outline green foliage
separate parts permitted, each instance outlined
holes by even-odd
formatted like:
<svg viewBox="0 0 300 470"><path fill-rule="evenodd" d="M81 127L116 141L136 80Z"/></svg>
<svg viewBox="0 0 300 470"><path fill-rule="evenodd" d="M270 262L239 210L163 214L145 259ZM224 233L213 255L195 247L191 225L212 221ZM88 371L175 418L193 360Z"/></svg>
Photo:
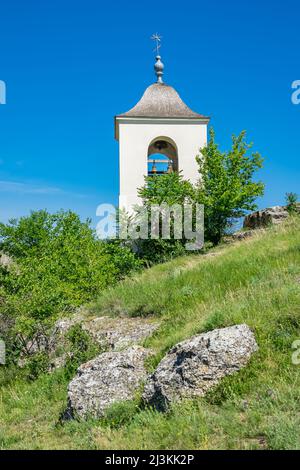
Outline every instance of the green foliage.
<svg viewBox="0 0 300 470"><path fill-rule="evenodd" d="M258 169L262 167L262 158L259 153L253 153L248 156L248 150L253 146L245 143L245 130L238 136L232 136L232 148L226 152L221 152L215 141L215 134L213 128L210 131L210 139L208 145L201 150L201 155L197 157L199 168L200 180L196 198L199 203L204 204L205 210L205 239L212 241L215 245L219 242L232 222L232 220L243 216L247 211L251 211L256 209L255 199L263 194L264 188L263 183L253 181L253 175Z"/></svg>
<svg viewBox="0 0 300 470"><path fill-rule="evenodd" d="M65 374L67 378L71 378L74 374L79 366L84 363L93 358L102 352L98 345L95 344L89 333L84 330L80 324L76 324L71 327L66 336L67 340L69 340L71 346L69 354L64 368Z"/></svg>
<svg viewBox="0 0 300 470"><path fill-rule="evenodd" d="M0 223L0 247L2 251L16 258L26 257L33 252L39 252L40 248L48 244L51 240L55 239L58 234L62 232L64 227L69 221L74 225L75 219L77 223L79 220L73 217L73 221L70 220L71 213L65 213L65 217L62 212L51 216L46 210L41 210L30 213L32 214L28 217L22 217L19 219L11 219L8 224Z"/></svg>
<svg viewBox="0 0 300 470"><path fill-rule="evenodd" d="M137 401L133 400L128 400L123 402L118 402L111 405L106 412L103 421L102 419L103 425L109 426L110 428L114 428L118 429L122 426L127 425L133 420L137 412L139 412L139 405Z"/></svg>
<svg viewBox="0 0 300 470"><path fill-rule="evenodd" d="M195 192L192 184L188 181L184 180L181 173L173 172L173 173L161 175L155 175L151 177L145 177L145 186L139 189L139 195L142 199L144 204L148 211L150 220L150 209L152 205L157 205L166 204L170 206L177 204L181 206L185 203L192 203L195 198ZM149 238L146 240L136 240L137 251L141 258L151 264L160 263L181 255L185 254L185 248L186 240L183 233L182 239L178 240L173 237L173 219L171 215L171 237L169 240L161 238L157 239L150 238L150 224L149 227Z"/></svg>
<svg viewBox="0 0 300 470"><path fill-rule="evenodd" d="M137 254L143 261L148 266L150 266L159 263L163 263L169 260L182 255L186 253L183 242L180 240L175 240L171 238L170 240L158 239L149 239L143 240L143 239L134 241L137 248Z"/></svg>
<svg viewBox="0 0 300 470"><path fill-rule="evenodd" d="M182 174L177 172L167 174L151 176L152 177L145 177L145 186L139 189L138 193L146 206L149 206L155 204L159 205L165 203L169 205L178 204L191 203L194 199L194 189L192 185L189 181L184 180Z"/></svg>
<svg viewBox="0 0 300 470"><path fill-rule="evenodd" d="M29 380L35 380L42 374L47 372L49 367L49 357L47 353L45 352L39 352L34 355L28 359L26 366L26 375Z"/></svg>
<svg viewBox="0 0 300 470"><path fill-rule="evenodd" d="M286 201L287 209L290 214L295 214L297 211L297 204L298 196L296 193L290 192L288 193L286 193Z"/></svg>

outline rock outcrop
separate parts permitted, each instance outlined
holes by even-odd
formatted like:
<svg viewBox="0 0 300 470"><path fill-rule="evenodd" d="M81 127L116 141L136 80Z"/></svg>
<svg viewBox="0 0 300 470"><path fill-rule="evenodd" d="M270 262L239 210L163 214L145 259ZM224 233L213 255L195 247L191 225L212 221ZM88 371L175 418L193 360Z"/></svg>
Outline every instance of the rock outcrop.
<svg viewBox="0 0 300 470"><path fill-rule="evenodd" d="M268 208L258 211L254 212L245 217L243 227L250 229L254 229L266 227L273 224L277 224L281 223L287 218L289 214L286 207L280 206L276 206Z"/></svg>
<svg viewBox="0 0 300 470"><path fill-rule="evenodd" d="M253 334L247 325L243 324L215 330L194 337L178 344L172 348L162 360L153 374L147 380L143 395L145 403L161 411L165 411L171 403L181 398L189 398L203 396L224 377L238 371L247 364L251 356L258 348Z"/></svg>
<svg viewBox="0 0 300 470"><path fill-rule="evenodd" d="M80 366L75 377L70 383L68 389L68 407L64 417L75 417L84 418L91 417L98 418L103 416L105 412L113 403L133 399L142 382L146 379L147 375L144 365L144 360L148 356L149 351L139 346L133 346L125 351L103 353L96 358Z"/></svg>
<svg viewBox="0 0 300 470"><path fill-rule="evenodd" d="M100 317L87 321L83 322L83 327L94 339L97 344L110 350L120 350L141 342L143 340L150 336L159 326L158 322L149 321L149 320L141 318L112 318L105 316Z"/></svg>
<svg viewBox="0 0 300 470"><path fill-rule="evenodd" d="M19 361L19 367L25 367L28 357L41 352L47 353L49 357L49 372L64 366L67 358L72 356L71 346L67 337L70 329L76 325L80 325L83 331L86 331L95 344L105 351L115 351L122 350L139 343L148 337L158 328L159 324L148 319L138 318L113 318L106 316L91 318L87 318L83 311L80 310L71 317L58 320L54 325L50 331L39 331L25 346Z"/></svg>

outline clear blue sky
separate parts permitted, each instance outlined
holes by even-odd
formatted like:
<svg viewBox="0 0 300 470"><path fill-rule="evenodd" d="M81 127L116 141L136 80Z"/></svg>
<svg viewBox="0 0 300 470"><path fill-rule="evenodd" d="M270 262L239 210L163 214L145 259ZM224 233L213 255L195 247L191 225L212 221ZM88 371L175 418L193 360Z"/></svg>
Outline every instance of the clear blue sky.
<svg viewBox="0 0 300 470"><path fill-rule="evenodd" d="M0 105L0 220L26 214L32 209L46 208L52 211L62 208L75 210L83 217L94 217L97 204L104 202L117 203L118 187L118 146L114 138L114 115L126 111L136 103L146 87L154 81L153 66L154 60L153 45L149 38L156 30L163 35L162 57L165 64L165 81L175 87L187 104L200 113L211 116L218 140L223 150L229 146L231 134L246 129L250 140L266 159L260 176L266 184L266 195L258 201L260 207L283 203L286 191L299 192L300 168L300 105L296 106L291 103L291 83L300 78L299 32L300 10L299 0L204 1L198 0L148 2L141 0L103 2L99 0L10 0L0 5L0 78L7 84L7 105Z"/></svg>

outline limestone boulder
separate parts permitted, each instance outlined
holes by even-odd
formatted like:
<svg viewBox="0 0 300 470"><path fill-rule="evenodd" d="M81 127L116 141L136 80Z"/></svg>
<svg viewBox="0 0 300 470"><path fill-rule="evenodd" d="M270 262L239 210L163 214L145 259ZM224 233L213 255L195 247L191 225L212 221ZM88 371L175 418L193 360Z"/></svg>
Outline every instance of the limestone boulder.
<svg viewBox="0 0 300 470"><path fill-rule="evenodd" d="M68 407L64 417L78 417L84 419L90 417L98 418L103 416L106 410L114 403L133 399L142 382L146 379L147 375L144 365L144 362L150 351L135 345L124 351L109 352L103 353L94 359L80 366L75 377L70 383L68 387Z"/></svg>
<svg viewBox="0 0 300 470"><path fill-rule="evenodd" d="M82 310L78 310L73 316L59 319L49 331L43 330L36 333L32 339L27 342L22 352L19 362L19 367L24 367L29 357L41 352L49 354L49 372L65 365L66 360L73 353L70 349L71 345L68 339L68 333L73 326L78 325L88 334L95 345L99 346L99 349L107 351L119 351L140 343L145 339L153 334L155 330L159 327L159 323L148 319L140 318L113 318L106 316L91 318L87 317ZM1 328L1 315L0 317L0 330Z"/></svg>
<svg viewBox="0 0 300 470"><path fill-rule="evenodd" d="M251 356L258 348L253 333L245 323L209 332L195 336L174 346L162 360L153 374L148 377L144 390L143 397L145 403L161 411L166 410L170 403L174 402L181 398L202 397L224 377L234 373L245 367Z"/></svg>
<svg viewBox="0 0 300 470"><path fill-rule="evenodd" d="M268 208L258 211L254 212L245 217L243 226L245 228L252 229L263 228L273 224L279 224L283 222L287 218L289 214L285 207L281 206L276 206Z"/></svg>

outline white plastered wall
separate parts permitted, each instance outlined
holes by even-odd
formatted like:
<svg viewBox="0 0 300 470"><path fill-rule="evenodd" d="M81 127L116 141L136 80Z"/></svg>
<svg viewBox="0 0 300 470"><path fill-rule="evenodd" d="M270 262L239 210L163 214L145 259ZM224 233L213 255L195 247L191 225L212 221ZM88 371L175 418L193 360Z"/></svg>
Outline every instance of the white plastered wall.
<svg viewBox="0 0 300 470"><path fill-rule="evenodd" d="M120 192L119 203L119 207L131 212L132 206L141 203L136 190L144 185L144 178L147 174L148 147L153 140L160 137L165 137L172 140L177 145L179 171L182 171L184 178L194 182L199 178L198 167L195 158L199 153L199 149L207 145L207 121L184 119L186 120L148 119L121 119L117 121L117 135L119 143Z"/></svg>

